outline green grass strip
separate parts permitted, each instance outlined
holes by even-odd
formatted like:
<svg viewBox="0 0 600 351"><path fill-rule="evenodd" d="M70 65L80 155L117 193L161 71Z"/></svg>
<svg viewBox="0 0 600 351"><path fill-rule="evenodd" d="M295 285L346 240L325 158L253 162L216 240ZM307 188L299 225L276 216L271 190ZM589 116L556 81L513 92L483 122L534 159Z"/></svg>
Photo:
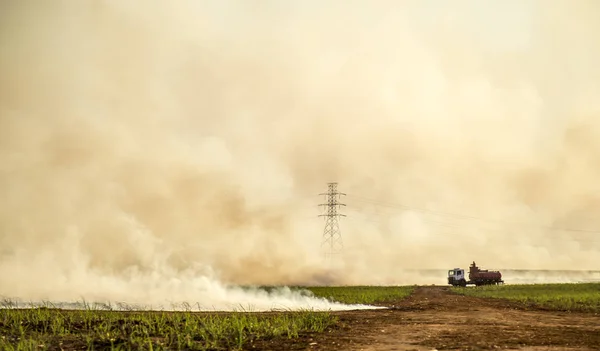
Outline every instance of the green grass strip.
<svg viewBox="0 0 600 351"><path fill-rule="evenodd" d="M409 296L414 290L414 286L339 286L335 287L311 287L305 288L312 292L315 296L325 298L329 300L349 304L371 304L391 302L403 299Z"/></svg>
<svg viewBox="0 0 600 351"><path fill-rule="evenodd" d="M452 288L453 292L464 295L478 297L506 299L526 304L532 306L536 306L554 310L569 311L600 312L600 283L573 283L571 284L545 284L513 285L485 286L470 288Z"/></svg>

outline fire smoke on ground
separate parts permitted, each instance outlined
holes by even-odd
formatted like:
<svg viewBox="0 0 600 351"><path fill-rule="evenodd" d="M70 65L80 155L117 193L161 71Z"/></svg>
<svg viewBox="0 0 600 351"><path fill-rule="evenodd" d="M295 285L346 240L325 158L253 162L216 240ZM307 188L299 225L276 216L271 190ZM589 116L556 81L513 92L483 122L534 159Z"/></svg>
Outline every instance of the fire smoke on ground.
<svg viewBox="0 0 600 351"><path fill-rule="evenodd" d="M353 284L420 283L419 275L402 274L402 269L466 267L473 259L485 267L549 269L598 269L599 234L550 230L548 226L599 230L600 190L600 5L594 1L455 1L302 2L170 1L109 1L1 2L0 15L0 294L28 299L111 299L145 303L170 299L205 303L244 300L219 284ZM322 222L304 219L316 215L317 196L329 181L338 181L355 213L341 223L346 248L343 266L335 275L323 269L319 256ZM473 218L436 219L415 211L383 210L372 202L353 202L351 195L441 212L467 214ZM363 220L365 212L379 214L377 223ZM284 293L290 306L298 302ZM478 217L498 220L480 223Z"/></svg>

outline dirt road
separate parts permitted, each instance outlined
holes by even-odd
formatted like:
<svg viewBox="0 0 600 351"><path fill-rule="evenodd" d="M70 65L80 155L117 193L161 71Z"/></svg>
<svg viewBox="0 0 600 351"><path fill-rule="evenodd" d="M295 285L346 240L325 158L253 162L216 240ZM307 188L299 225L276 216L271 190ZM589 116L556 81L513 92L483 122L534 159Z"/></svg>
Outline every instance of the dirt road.
<svg viewBox="0 0 600 351"><path fill-rule="evenodd" d="M272 345L273 349L286 350L353 350L376 351L407 350L483 350L502 349L525 350L600 350L600 315L591 313L576 313L536 310L514 303L498 300L482 299L451 294L448 287L418 287L413 295L405 300L389 305L391 309L381 310L335 312L341 318L338 327L328 333L304 336L300 342Z"/></svg>

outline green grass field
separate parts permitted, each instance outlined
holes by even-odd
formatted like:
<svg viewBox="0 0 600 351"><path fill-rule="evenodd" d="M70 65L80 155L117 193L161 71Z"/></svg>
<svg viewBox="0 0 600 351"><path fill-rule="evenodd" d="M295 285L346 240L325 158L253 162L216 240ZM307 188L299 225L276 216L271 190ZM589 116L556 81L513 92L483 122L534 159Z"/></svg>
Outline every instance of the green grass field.
<svg viewBox="0 0 600 351"><path fill-rule="evenodd" d="M322 332L337 322L337 317L328 312L305 311L268 313L264 314L240 312L226 313L111 311L90 308L83 310L62 310L50 308L18 309L5 304L8 308L0 309L0 350L57 350L63 349L156 350L206 350L237 349L254 342L276 338L293 338L302 333L311 332ZM368 304L404 298L410 294L413 287L295 287L292 290L309 290L316 296L339 302L354 304Z"/></svg>
<svg viewBox="0 0 600 351"><path fill-rule="evenodd" d="M324 332L337 323L336 315L329 312L310 311L257 313L247 312L231 312L221 313L213 312L109 311L90 307L84 310L63 310L51 308L20 309L5 303L6 308L0 309L0 350L58 350L62 349L107 350L221 350L250 349L252 344L273 340L292 339L304 334ZM451 288L454 293L479 297L515 300L525 304L557 310L600 312L600 284L596 283L578 284L512 285L465 288ZM415 286L385 287L363 286L333 287L290 287L295 291L301 291L306 294L348 304L362 304L373 305L401 300L413 292ZM276 287L262 287L268 291Z"/></svg>
<svg viewBox="0 0 600 351"><path fill-rule="evenodd" d="M338 287L307 287L306 289L312 291L315 296L326 298L331 301L338 301L347 304L374 304L398 300L408 296L414 291L414 286L388 286L384 287L372 286L340 286Z"/></svg>
<svg viewBox="0 0 600 351"><path fill-rule="evenodd" d="M238 349L247 343L277 337L292 338L303 332L322 332L338 320L328 312L318 312L306 311L265 314L261 315L241 312L222 314L208 314L189 312L127 312L88 310L66 311L42 308L34 309L12 309L0 310L0 350L31 350L68 348L129 350L147 349L158 350L203 350Z"/></svg>
<svg viewBox="0 0 600 351"><path fill-rule="evenodd" d="M579 283L577 284L552 284L518 285L484 286L472 288L452 288L453 292L470 296L492 298L498 298L516 301L532 306L537 306L549 309L568 311L600 312L600 283Z"/></svg>

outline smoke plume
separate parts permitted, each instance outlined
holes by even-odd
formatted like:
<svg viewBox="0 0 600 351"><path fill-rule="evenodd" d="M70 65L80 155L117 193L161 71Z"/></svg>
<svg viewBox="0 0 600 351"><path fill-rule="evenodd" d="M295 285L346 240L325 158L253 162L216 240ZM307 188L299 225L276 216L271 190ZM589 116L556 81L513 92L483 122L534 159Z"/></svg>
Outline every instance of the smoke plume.
<svg viewBox="0 0 600 351"><path fill-rule="evenodd" d="M466 267L473 259L485 268L554 269L598 269L600 190L600 7L596 1L556 1L490 2L488 10L478 2L394 1L362 2L130 1L1 2L0 16L0 294L35 299L107 299L148 302L162 299L220 301L228 290L210 289L211 284L396 284L423 282L403 269ZM330 272L321 261L322 224L317 206L328 182L338 182L346 207L340 224L345 247L342 267Z"/></svg>

